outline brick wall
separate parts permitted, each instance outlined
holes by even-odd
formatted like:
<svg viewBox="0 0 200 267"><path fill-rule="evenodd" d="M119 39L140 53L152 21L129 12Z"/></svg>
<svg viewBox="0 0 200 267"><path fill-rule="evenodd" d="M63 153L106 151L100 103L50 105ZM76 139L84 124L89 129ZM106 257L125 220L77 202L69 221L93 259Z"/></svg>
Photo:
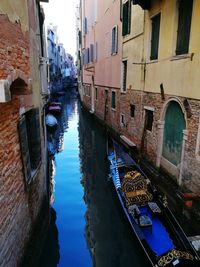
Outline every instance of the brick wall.
<svg viewBox="0 0 200 267"><path fill-rule="evenodd" d="M156 164L158 140L158 121L161 120L161 114L165 104L169 100L175 96L165 96L165 100L162 99L160 94L151 93L132 90L128 90L126 94L122 95L120 100L121 112L125 114L126 126L121 131L135 143L140 150L141 146L141 141L143 132L144 124L144 106L148 106L154 108L154 119L152 131L146 131L144 138L144 145L143 152L154 165ZM188 138L185 144L185 150L183 164L183 169L182 180L183 184L195 192L200 193L200 161L195 154L197 142L198 134L199 121L200 111L200 101L190 99L188 100L191 111L192 116L187 118L186 122L188 133ZM134 118L130 118L130 104L135 104L135 114ZM185 98L181 97L177 97L182 105Z"/></svg>
<svg viewBox="0 0 200 267"><path fill-rule="evenodd" d="M11 74L12 71L16 69L20 69L25 75L28 75L30 70L29 64L29 41L27 33L23 33L19 24L15 23L15 24L11 23L5 15L0 15L0 24L2 25L0 28L0 34L1 38L0 43L0 79L6 79L9 74Z"/></svg>
<svg viewBox="0 0 200 267"><path fill-rule="evenodd" d="M104 123L108 125L113 129L118 132L120 130L119 125L119 121L120 107L119 102L120 104L120 92L119 88L112 88L103 86L99 86L95 85L97 89L97 101L95 98L95 116L96 116ZM89 97L86 93L83 97L83 102L87 109L91 111L91 93ZM112 91L113 89L116 93L116 108L114 109L111 108L111 99ZM107 104L106 106L105 91L106 89L108 92L108 97Z"/></svg>
<svg viewBox="0 0 200 267"><path fill-rule="evenodd" d="M24 255L25 250L29 240L30 234L33 228L42 204L44 200L46 186L44 176L44 167L40 168L29 190L25 189L22 161L17 127L20 117L20 106L26 108L26 103L21 103L17 90L18 88L14 86L12 93L12 100L7 103L0 103L0 190L1 194L0 199L0 230L1 234L0 243L0 267L11 267L18 266ZM29 40L27 34L22 32L19 24L10 22L6 16L0 15L0 37L0 79L5 79L16 70L20 71L23 75L29 77L30 70L29 59ZM25 91L28 89L25 85Z"/></svg>
<svg viewBox="0 0 200 267"><path fill-rule="evenodd" d="M116 111L111 111L111 89L98 86L98 98L95 102L95 115L113 129L119 134L125 134L130 140L134 142L139 150L141 149L142 136L144 135L143 146L143 153L155 166L156 164L158 141L158 128L159 120L161 120L162 112L167 101L175 96L166 95L164 100L162 99L160 94L151 93L128 89L126 93L124 94L117 90L117 104ZM190 188L192 191L200 193L200 161L195 154L199 124L200 108L200 101L189 99L189 105L191 109L192 116L187 118L186 122L188 133L188 138L185 144L185 152L184 156L182 180L183 184ZM145 113L144 106L155 108L153 113L154 117L152 131L143 131L144 127L144 117ZM105 117L105 89L109 89L109 95L107 112ZM84 96L84 102L90 110L91 97ZM130 117L130 105L135 105L135 113L134 117ZM125 125L120 125L120 116L122 113L125 117ZM183 107L184 97L178 97L179 100Z"/></svg>

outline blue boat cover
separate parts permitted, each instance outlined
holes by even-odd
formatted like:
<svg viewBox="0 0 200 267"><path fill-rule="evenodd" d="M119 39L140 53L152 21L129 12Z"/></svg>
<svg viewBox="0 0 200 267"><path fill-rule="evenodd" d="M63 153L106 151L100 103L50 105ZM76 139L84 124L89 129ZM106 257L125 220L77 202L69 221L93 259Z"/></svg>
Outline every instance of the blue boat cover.
<svg viewBox="0 0 200 267"><path fill-rule="evenodd" d="M152 216L151 221L152 219L152 233L148 228L144 228L142 229L148 243L157 256L160 256L169 251L175 248L175 247L171 239L170 238L168 233L166 229L162 224L158 218ZM150 212L148 215L151 216ZM142 211L142 208L139 209Z"/></svg>

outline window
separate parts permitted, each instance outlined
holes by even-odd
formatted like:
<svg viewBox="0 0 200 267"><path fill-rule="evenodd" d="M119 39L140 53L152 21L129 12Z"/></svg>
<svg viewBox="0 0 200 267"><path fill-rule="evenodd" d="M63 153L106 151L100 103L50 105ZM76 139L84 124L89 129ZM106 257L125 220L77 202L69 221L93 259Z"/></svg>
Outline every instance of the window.
<svg viewBox="0 0 200 267"><path fill-rule="evenodd" d="M92 44L90 44L90 49L89 50L90 56L90 60L88 61L93 62L94 60L94 45Z"/></svg>
<svg viewBox="0 0 200 267"><path fill-rule="evenodd" d="M150 59L153 60L157 59L158 57L159 40L160 24L160 14L159 14L155 16L151 19L152 24L151 41L151 50Z"/></svg>
<svg viewBox="0 0 200 267"><path fill-rule="evenodd" d="M89 85L85 85L85 93L88 97L89 96L91 95L90 90L91 92L91 86Z"/></svg>
<svg viewBox="0 0 200 267"><path fill-rule="evenodd" d="M98 89L99 88L95 87L95 98L96 102L98 98Z"/></svg>
<svg viewBox="0 0 200 267"><path fill-rule="evenodd" d="M128 34L130 34L131 24L131 0L128 0L127 2L123 4L123 8L122 23L122 35L124 36Z"/></svg>
<svg viewBox="0 0 200 267"><path fill-rule="evenodd" d="M79 29L78 35L78 39L79 45L80 47L82 43L82 33Z"/></svg>
<svg viewBox="0 0 200 267"><path fill-rule="evenodd" d="M89 63L90 57L90 50L91 49L87 48L83 50L83 63L84 65Z"/></svg>
<svg viewBox="0 0 200 267"><path fill-rule="evenodd" d="M120 121L121 127L125 127L125 115L124 114L120 114Z"/></svg>
<svg viewBox="0 0 200 267"><path fill-rule="evenodd" d="M87 65L90 61L90 49L88 47L86 50L86 63Z"/></svg>
<svg viewBox="0 0 200 267"><path fill-rule="evenodd" d="M178 24L177 38L176 49L176 55L180 55L183 54L188 53L190 36L191 21L192 17L193 0L187 1L189 0L179 0L179 5Z"/></svg>
<svg viewBox="0 0 200 267"><path fill-rule="evenodd" d="M24 174L26 185L30 184L35 173L41 161L41 149L40 130L39 113L39 109L33 109L23 114L18 125L18 129L19 133L21 149L22 158L24 170Z"/></svg>
<svg viewBox="0 0 200 267"><path fill-rule="evenodd" d="M145 116L146 122L146 130L152 131L153 119L153 111L149 110L145 110L146 114L145 113L146 118Z"/></svg>
<svg viewBox="0 0 200 267"><path fill-rule="evenodd" d="M88 22L87 24L87 18L85 17L83 21L83 33L84 35L88 33L88 24L87 26Z"/></svg>
<svg viewBox="0 0 200 267"><path fill-rule="evenodd" d="M116 92L114 91L112 91L112 100L111 105L112 109L115 109L116 107Z"/></svg>
<svg viewBox="0 0 200 267"><path fill-rule="evenodd" d="M122 91L125 92L126 91L127 81L127 60L124 60L122 63Z"/></svg>
<svg viewBox="0 0 200 267"><path fill-rule="evenodd" d="M130 108L130 116L133 118L135 115L135 105L132 105L131 103Z"/></svg>
<svg viewBox="0 0 200 267"><path fill-rule="evenodd" d="M117 26L114 26L112 29L112 38L111 42L112 40L111 47L111 54L115 54L117 53L118 45L118 35Z"/></svg>

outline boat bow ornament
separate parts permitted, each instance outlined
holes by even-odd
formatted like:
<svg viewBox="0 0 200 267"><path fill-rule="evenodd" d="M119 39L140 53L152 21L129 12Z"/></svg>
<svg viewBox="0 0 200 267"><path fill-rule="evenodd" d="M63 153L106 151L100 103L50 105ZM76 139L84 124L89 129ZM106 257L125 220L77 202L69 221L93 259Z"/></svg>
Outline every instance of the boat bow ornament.
<svg viewBox="0 0 200 267"><path fill-rule="evenodd" d="M163 267L167 265L173 261L176 260L181 259L194 260L194 256L189 253L184 251L181 251L174 249L172 250L165 255L160 258L158 262L158 266Z"/></svg>

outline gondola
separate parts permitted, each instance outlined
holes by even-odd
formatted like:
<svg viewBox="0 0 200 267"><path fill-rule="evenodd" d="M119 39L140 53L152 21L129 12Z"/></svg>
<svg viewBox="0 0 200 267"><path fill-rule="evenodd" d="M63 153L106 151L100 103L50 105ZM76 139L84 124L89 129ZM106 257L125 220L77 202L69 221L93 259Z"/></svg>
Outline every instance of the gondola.
<svg viewBox="0 0 200 267"><path fill-rule="evenodd" d="M110 175L120 202L131 227L135 235L138 239L152 266L157 267L170 267L174 266L181 267L195 267L200 266L200 259L198 255L179 224L167 205L167 201L165 197L158 192L157 188L153 185L137 163L125 151L123 147L113 139L108 138L107 155L110 165Z"/></svg>

